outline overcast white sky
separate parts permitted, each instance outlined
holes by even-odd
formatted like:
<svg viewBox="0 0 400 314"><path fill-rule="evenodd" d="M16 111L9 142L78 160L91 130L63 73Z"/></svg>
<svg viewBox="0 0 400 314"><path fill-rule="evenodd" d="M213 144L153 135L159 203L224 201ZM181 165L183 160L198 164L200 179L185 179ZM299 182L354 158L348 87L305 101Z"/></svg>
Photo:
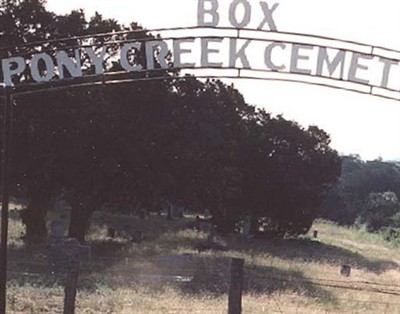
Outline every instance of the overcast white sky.
<svg viewBox="0 0 400 314"><path fill-rule="evenodd" d="M343 154L359 154L365 159L374 159L380 157L387 160L400 159L400 101L389 100L340 90L294 83L263 81L239 81L234 84L244 95L248 103L263 107L275 114L282 114L287 118L296 120L305 126L315 124L327 131L331 135L333 147ZM354 41L381 46L400 51L400 1L394 0L272 0L267 3L272 4L278 2L279 6L274 15L278 30L325 36ZM83 8L89 17L96 11L108 18L114 18L123 23L137 22L148 29L179 26L195 26L197 22L197 0L47 0L47 8L57 13L67 13L74 9ZM257 27L263 16L259 4L260 0L249 0L253 7L254 14L252 21ZM226 6L230 4L231 0L219 0L221 7L221 22L227 26L227 11Z"/></svg>

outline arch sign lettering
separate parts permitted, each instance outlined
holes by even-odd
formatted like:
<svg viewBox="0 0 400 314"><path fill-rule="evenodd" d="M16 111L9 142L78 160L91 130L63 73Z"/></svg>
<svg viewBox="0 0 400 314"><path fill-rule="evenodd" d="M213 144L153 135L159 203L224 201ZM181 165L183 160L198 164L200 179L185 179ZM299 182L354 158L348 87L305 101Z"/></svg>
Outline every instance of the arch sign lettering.
<svg viewBox="0 0 400 314"><path fill-rule="evenodd" d="M400 51L356 42L320 36L280 31L276 13L283 8L273 0L250 1L246 0L223 0L229 6L224 10L217 0L197 0L197 25L190 27L180 27L149 30L138 28L133 30L73 37L69 38L28 43L18 46L0 47L0 82L3 86L2 147L1 192L2 197L0 263L0 312L5 312L8 222L8 166L11 129L12 97L15 95L67 87L120 83L141 80L180 79L186 72L200 78L253 79L298 82L342 89L390 99L400 100ZM229 26L221 26L221 20L229 20Z"/></svg>
<svg viewBox="0 0 400 314"><path fill-rule="evenodd" d="M255 4L245 0L232 0L227 11L221 10L218 0L198 0L197 26L152 30L163 35L135 39L131 32L120 32L74 38L81 43L70 47L66 44L64 49L53 51L52 42L42 42L26 45L25 49L14 49L15 54L1 60L3 82L5 86L24 85L23 73L29 73L30 82L39 83L55 82L68 79L72 85L82 81L75 78L92 77L95 82L100 76L102 81L114 80L121 75L127 80L126 73L140 73L130 79L156 78L149 73L156 71L169 72L173 70L187 71L199 77L237 78L291 81L339 88L386 98L400 99L400 83L398 76L400 69L400 51L355 42L305 34L280 32L274 15L280 8L278 3L262 1ZM110 60L120 63L119 71L110 73ZM224 27L219 25L223 15L229 19L230 27ZM254 19L252 15L263 16L263 19ZM36 53L26 53L27 47ZM75 39L70 37L65 43Z"/></svg>

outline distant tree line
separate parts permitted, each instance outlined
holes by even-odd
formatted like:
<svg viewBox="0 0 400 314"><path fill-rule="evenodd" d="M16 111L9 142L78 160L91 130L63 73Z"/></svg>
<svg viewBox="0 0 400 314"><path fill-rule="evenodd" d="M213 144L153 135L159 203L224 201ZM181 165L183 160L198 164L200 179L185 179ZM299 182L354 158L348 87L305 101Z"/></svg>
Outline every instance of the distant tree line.
<svg viewBox="0 0 400 314"><path fill-rule="evenodd" d="M400 164L395 162L386 162L381 160L367 161L361 160L359 156L342 156L342 173L336 185L331 189L323 203L321 210L321 216L339 223L343 225L365 225L368 231L380 231L400 227L400 205L399 201L400 193Z"/></svg>
<svg viewBox="0 0 400 314"><path fill-rule="evenodd" d="M255 231L281 236L302 234L308 231L329 189L338 179L341 169L341 161L336 151L330 147L330 138L324 131L314 126L305 128L280 116L275 117L246 103L239 91L217 80L200 81L194 77L188 76L178 79L158 80L53 91L17 96L15 100L13 123L12 174L12 192L16 197L28 199L28 203L23 215L27 239L34 240L45 238L47 234L46 213L54 207L54 200L61 195L71 206L69 235L84 241L93 212L111 203L128 208L146 208L156 210L166 202L189 208L208 208L220 232L226 233L236 231L246 217L250 217ZM79 35L136 29L144 31L128 36L153 37L150 33L136 24L125 26L112 19L104 19L99 13L86 22L83 11L74 11L64 17L48 12L41 0L0 0L2 5L0 12L0 44L6 47L43 39L70 38ZM21 83L30 81L29 73L24 73L15 80ZM117 70L110 57L109 71ZM18 52L11 50L1 56ZM172 73L159 73L161 77Z"/></svg>

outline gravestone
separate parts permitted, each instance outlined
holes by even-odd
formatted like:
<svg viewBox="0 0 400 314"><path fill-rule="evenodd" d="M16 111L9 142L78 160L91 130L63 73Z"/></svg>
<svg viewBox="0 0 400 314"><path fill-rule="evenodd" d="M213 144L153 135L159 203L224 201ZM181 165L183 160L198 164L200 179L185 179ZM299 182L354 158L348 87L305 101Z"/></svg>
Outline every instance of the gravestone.
<svg viewBox="0 0 400 314"><path fill-rule="evenodd" d="M141 243L144 239L144 238L143 234L139 231L134 231L131 235L131 242L134 243Z"/></svg>
<svg viewBox="0 0 400 314"><path fill-rule="evenodd" d="M135 230L129 225L125 224L123 227L123 230L127 236L129 236L130 239L132 243L141 243L144 239L143 234L139 231Z"/></svg>
<svg viewBox="0 0 400 314"><path fill-rule="evenodd" d="M86 262L90 260L91 256L91 247L86 245L80 245L76 239L63 237L51 242L48 251L48 258L51 268L50 268L53 274L59 274L63 276L68 272L71 265L77 262Z"/></svg>
<svg viewBox="0 0 400 314"><path fill-rule="evenodd" d="M147 217L147 210L145 208L141 208L143 209L140 209L139 214L140 219L141 219L145 220Z"/></svg>
<svg viewBox="0 0 400 314"><path fill-rule="evenodd" d="M182 207L178 207L176 211L176 217L179 218L184 218L184 208Z"/></svg>
<svg viewBox="0 0 400 314"><path fill-rule="evenodd" d="M107 230L107 236L111 238L114 238L116 233L116 230L114 228L110 228L110 226Z"/></svg>
<svg viewBox="0 0 400 314"><path fill-rule="evenodd" d="M243 235L245 236L249 236L251 231L251 216L246 216L244 223L243 230Z"/></svg>
<svg viewBox="0 0 400 314"><path fill-rule="evenodd" d="M51 223L50 231L51 237L56 238L60 238L64 237L65 227L63 222L59 220L56 220Z"/></svg>
<svg viewBox="0 0 400 314"><path fill-rule="evenodd" d="M217 230L217 229L215 225L212 225L209 233L207 239L209 241L214 242L216 238Z"/></svg>
<svg viewBox="0 0 400 314"><path fill-rule="evenodd" d="M351 266L347 265L341 265L340 274L345 277L349 277L351 272Z"/></svg>
<svg viewBox="0 0 400 314"><path fill-rule="evenodd" d="M171 254L172 255L165 255L155 256L153 260L154 265L157 266L154 268L161 271L160 275L161 274L178 275L187 276L191 276L196 268L195 262L196 262L192 255L188 254L179 255L175 255Z"/></svg>

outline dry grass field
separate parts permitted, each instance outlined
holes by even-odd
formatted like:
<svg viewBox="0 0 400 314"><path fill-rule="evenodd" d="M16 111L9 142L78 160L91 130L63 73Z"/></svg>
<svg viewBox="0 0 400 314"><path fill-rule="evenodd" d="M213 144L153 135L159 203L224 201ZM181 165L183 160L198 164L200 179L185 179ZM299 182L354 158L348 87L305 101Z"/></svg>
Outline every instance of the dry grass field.
<svg viewBox="0 0 400 314"><path fill-rule="evenodd" d="M81 265L76 313L226 313L229 282L229 262L231 257L245 258L244 280L243 313L400 313L400 252L378 236L351 228L345 228L323 221L316 222L310 232L318 230L318 239L312 239L311 235L296 239L250 239L234 236L217 240L226 245L229 250L197 252L196 245L207 237L207 233L186 229L188 218L168 221L163 216L151 216L144 220L131 216L105 216L95 215L87 242L92 248L92 257L90 262ZM28 247L19 239L24 230L16 215L11 215L9 249L8 313L61 313L63 298L62 276L54 274L46 259L46 246ZM123 231L118 232L115 238L107 238L107 225L117 226L122 222L134 229L143 232L145 240L139 244L130 242ZM352 266L350 277L344 277L339 274L341 264Z"/></svg>

